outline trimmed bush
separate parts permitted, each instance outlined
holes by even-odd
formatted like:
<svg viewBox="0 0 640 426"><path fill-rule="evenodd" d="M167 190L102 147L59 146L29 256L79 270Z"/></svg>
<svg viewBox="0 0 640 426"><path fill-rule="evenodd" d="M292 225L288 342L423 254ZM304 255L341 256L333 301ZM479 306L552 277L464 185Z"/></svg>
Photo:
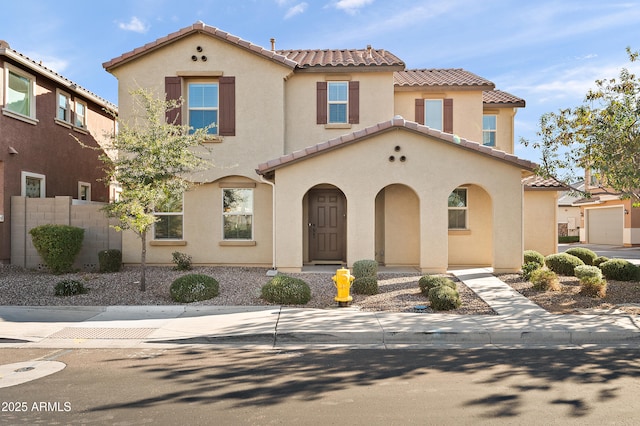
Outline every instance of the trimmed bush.
<svg viewBox="0 0 640 426"><path fill-rule="evenodd" d="M530 280L531 274L532 272L541 268L543 266L536 262L527 262L529 263L525 263L522 267L522 276L523 280L528 281Z"/></svg>
<svg viewBox="0 0 640 426"><path fill-rule="evenodd" d="M462 304L458 292L447 285L439 285L429 290L428 295L429 302L432 309L440 311L441 310L449 310L458 308Z"/></svg>
<svg viewBox="0 0 640 426"><path fill-rule="evenodd" d="M579 280L595 278L594 279L602 280L603 276L602 272L599 268L595 266L585 265L579 265L574 270L574 274Z"/></svg>
<svg viewBox="0 0 640 426"><path fill-rule="evenodd" d="M561 289L558 277L556 273L548 269L541 268L534 271L531 274L530 280L533 285L533 289L544 291L558 291Z"/></svg>
<svg viewBox="0 0 640 426"><path fill-rule="evenodd" d="M378 281L376 276L365 276L367 277L356 278L352 283L352 289L355 294L370 295L374 295L379 293Z"/></svg>
<svg viewBox="0 0 640 426"><path fill-rule="evenodd" d="M353 275L356 279L366 277L377 276L378 270L378 262L374 260L359 260L353 263Z"/></svg>
<svg viewBox="0 0 640 426"><path fill-rule="evenodd" d="M55 296L70 296L87 293L88 289L85 288L82 283L78 282L79 281L68 279L70 280L63 280L57 283L55 287Z"/></svg>
<svg viewBox="0 0 640 426"><path fill-rule="evenodd" d="M593 265L593 263L598 256L595 252L587 248L581 247L574 247L565 251L565 253L575 256L582 260L585 265Z"/></svg>
<svg viewBox="0 0 640 426"><path fill-rule="evenodd" d="M598 256L593 262L593 266L597 266L598 267L603 263L611 259L607 258L609 257L602 256Z"/></svg>
<svg viewBox="0 0 640 426"><path fill-rule="evenodd" d="M524 262L524 264L532 263L532 262L536 263L541 266L540 267L544 266L545 259L543 255L540 253L534 250L525 250L523 254Z"/></svg>
<svg viewBox="0 0 640 426"><path fill-rule="evenodd" d="M72 268L75 258L81 249L84 236L84 229L65 225L58 225L49 224L36 227L29 231L32 237L33 244L43 260L45 264L53 273L58 274L72 271Z"/></svg>
<svg viewBox="0 0 640 426"><path fill-rule="evenodd" d="M581 287L580 294L585 296L592 297L597 297L602 298L606 296L607 284L605 280L592 277L587 277L580 280L580 285Z"/></svg>
<svg viewBox="0 0 640 426"><path fill-rule="evenodd" d="M579 242L579 236L559 236L558 239L558 243L575 243Z"/></svg>
<svg viewBox="0 0 640 426"><path fill-rule="evenodd" d="M418 282L419 287L422 294L427 298L431 289L442 285L447 286L455 290L456 288L456 283L449 278L444 276L427 275L420 278Z"/></svg>
<svg viewBox="0 0 640 426"><path fill-rule="evenodd" d="M211 277L203 274L188 274L174 280L170 287L170 295L173 300L180 303L187 303L211 299L219 294L219 285L218 281Z"/></svg>
<svg viewBox="0 0 640 426"><path fill-rule="evenodd" d="M557 274L562 275L569 276L573 276L575 267L580 265L584 265L583 261L577 257L570 254L564 253L559 253L550 255L545 258L545 264L549 269Z"/></svg>
<svg viewBox="0 0 640 426"><path fill-rule="evenodd" d="M261 288L261 297L267 301L272 303L287 304L307 304L311 298L311 293L309 285L304 281L300 279L284 275L277 275Z"/></svg>
<svg viewBox="0 0 640 426"><path fill-rule="evenodd" d="M122 264L122 254L120 250L116 249L109 249L98 252L99 268L99 272L107 273L118 272L120 271Z"/></svg>
<svg viewBox="0 0 640 426"><path fill-rule="evenodd" d="M640 278L640 268L626 260L622 259L612 259L600 264L599 266L606 278L610 280L629 281L638 281Z"/></svg>
<svg viewBox="0 0 640 426"><path fill-rule="evenodd" d="M192 259L190 255L176 251L172 253L172 260L175 265L174 269L179 271L190 270L192 267L191 263Z"/></svg>

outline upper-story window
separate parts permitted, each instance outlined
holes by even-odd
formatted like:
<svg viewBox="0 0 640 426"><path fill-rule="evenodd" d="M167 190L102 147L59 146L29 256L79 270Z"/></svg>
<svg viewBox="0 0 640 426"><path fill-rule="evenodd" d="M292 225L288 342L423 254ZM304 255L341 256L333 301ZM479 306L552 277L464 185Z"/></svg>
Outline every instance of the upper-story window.
<svg viewBox="0 0 640 426"><path fill-rule="evenodd" d="M453 98L435 99L427 99L419 98L415 100L415 121L420 124L426 125L433 129L442 131L448 133L453 133Z"/></svg>
<svg viewBox="0 0 640 426"><path fill-rule="evenodd" d="M348 82L328 82L328 123L348 123Z"/></svg>
<svg viewBox="0 0 640 426"><path fill-rule="evenodd" d="M429 127L433 129L439 130L443 130L443 99L425 99L425 103L424 108L425 113L424 124Z"/></svg>
<svg viewBox="0 0 640 426"><path fill-rule="evenodd" d="M483 115L483 145L490 146L496 146L497 117L496 115Z"/></svg>
<svg viewBox="0 0 640 426"><path fill-rule="evenodd" d="M74 120L74 124L76 127L85 128L87 127L86 122L86 114L87 108L86 103L76 100L75 103Z"/></svg>
<svg viewBox="0 0 640 426"><path fill-rule="evenodd" d="M71 100L70 96L66 93L62 92L57 92L57 101L56 118L61 121L69 123L71 122Z"/></svg>
<svg viewBox="0 0 640 426"><path fill-rule="evenodd" d="M35 77L16 68L6 64L5 84L4 91L5 95L3 112L13 115L17 118L25 118L35 120L36 115L35 102Z"/></svg>
<svg viewBox="0 0 640 426"><path fill-rule="evenodd" d="M207 83L188 83L188 105L189 125L192 130L208 128L207 133L214 135L218 134L219 93L219 87L217 82L211 82Z"/></svg>

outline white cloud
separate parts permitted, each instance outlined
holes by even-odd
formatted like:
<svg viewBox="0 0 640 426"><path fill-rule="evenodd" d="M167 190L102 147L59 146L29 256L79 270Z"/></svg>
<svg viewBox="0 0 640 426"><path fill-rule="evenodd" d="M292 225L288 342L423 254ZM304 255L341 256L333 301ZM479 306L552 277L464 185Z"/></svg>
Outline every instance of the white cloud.
<svg viewBox="0 0 640 426"><path fill-rule="evenodd" d="M69 61L64 59L58 58L53 56L43 55L37 52L30 52L24 54L34 61L54 71L59 74L63 75L65 71L69 65Z"/></svg>
<svg viewBox="0 0 640 426"><path fill-rule="evenodd" d="M127 31L131 31L139 33L146 33L148 30L148 26L143 23L140 19L134 16L130 19L131 20L127 23L120 22L118 25L120 29Z"/></svg>
<svg viewBox="0 0 640 426"><path fill-rule="evenodd" d="M373 2L373 0L340 0L335 3L335 7L338 9L343 10L348 13L353 14L357 12L360 9Z"/></svg>
<svg viewBox="0 0 640 426"><path fill-rule="evenodd" d="M288 9L287 13L285 14L284 19L288 19L294 16L304 13L308 6L307 2L302 2Z"/></svg>

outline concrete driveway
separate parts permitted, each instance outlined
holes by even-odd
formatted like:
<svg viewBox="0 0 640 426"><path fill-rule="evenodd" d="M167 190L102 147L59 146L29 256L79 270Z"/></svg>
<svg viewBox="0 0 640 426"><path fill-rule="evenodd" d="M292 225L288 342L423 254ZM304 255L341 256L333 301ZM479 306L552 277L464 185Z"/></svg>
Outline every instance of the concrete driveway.
<svg viewBox="0 0 640 426"><path fill-rule="evenodd" d="M564 252L570 248L575 247L584 247L589 249L601 256L605 256L611 259L614 258L620 258L628 260L633 263L640 265L640 247L629 247L606 245L598 245L588 244L573 243L569 244L558 244L558 252Z"/></svg>

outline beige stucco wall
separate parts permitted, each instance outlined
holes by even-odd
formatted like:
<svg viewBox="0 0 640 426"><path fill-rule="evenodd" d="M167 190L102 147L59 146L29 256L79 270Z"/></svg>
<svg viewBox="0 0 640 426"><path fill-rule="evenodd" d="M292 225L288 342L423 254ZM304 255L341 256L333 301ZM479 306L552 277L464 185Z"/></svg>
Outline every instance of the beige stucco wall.
<svg viewBox="0 0 640 426"><path fill-rule="evenodd" d="M255 168L259 162L278 157L284 153L284 79L291 73L291 69L233 45L202 34L193 34L149 53L136 60L117 67L113 72L119 83L119 110L122 120L127 121L134 115L130 91L141 87L151 89L164 98L165 76L175 76L179 74L192 74L194 77L184 77L183 96L186 92L186 80L217 79L205 76L210 73L235 77L236 103L236 136L223 136L221 143L207 143L215 166L200 176L200 180L209 182L227 175L239 175L255 178ZM193 54L198 56L207 55L207 61L190 59ZM195 51L197 46L202 47L202 52Z"/></svg>
<svg viewBox="0 0 640 426"><path fill-rule="evenodd" d="M420 243L419 235L420 223L420 202L415 192L410 188L404 185L394 184L383 189L384 193L384 243L383 247L384 253L384 261L387 266L419 265Z"/></svg>
<svg viewBox="0 0 640 426"><path fill-rule="evenodd" d="M557 224L564 223L569 224L571 218L575 225L575 229L568 229L568 236L578 236L581 224L580 207L578 206L558 206L557 219Z"/></svg>
<svg viewBox="0 0 640 426"><path fill-rule="evenodd" d="M393 116L393 72L341 73L306 73L302 72L294 74L285 84L286 96L286 152L290 152L323 142L377 123L390 120ZM316 83L323 81L359 81L359 113L360 119L358 124L317 124L316 109Z"/></svg>
<svg viewBox="0 0 640 426"><path fill-rule="evenodd" d="M415 193L421 207L419 222L419 266L423 272L445 272L449 264L448 254L447 199L452 190L464 184L476 184L484 189L494 204L492 219L495 224L492 235L493 249L489 246L485 249L493 252L492 265L497 272L519 270L522 259L522 190L520 169L509 164L464 149L454 144L439 141L401 129L395 129L390 131L276 170L277 193L276 198L277 267L284 271L300 270L303 260L303 199L307 191L319 183L329 183L342 190L347 200L347 264L352 264L355 260L374 258L376 231L376 195L384 188L401 182ZM396 146L400 146L402 155L406 156L407 162L390 162L388 158ZM348 158L364 158L368 160L350 162L347 167L336 167ZM389 238L387 229L385 239Z"/></svg>
<svg viewBox="0 0 640 426"><path fill-rule="evenodd" d="M482 124L483 106L482 93L480 90L476 91L453 91L431 92L397 90L394 96L394 115L400 115L408 121L415 121L415 99L442 99L449 98L453 99L453 133L463 138L477 142L482 142Z"/></svg>
<svg viewBox="0 0 640 426"><path fill-rule="evenodd" d="M450 265L465 266L486 266L492 264L493 248L493 205L491 197L483 188L476 185L467 185L468 223L468 230L449 230L448 251Z"/></svg>
<svg viewBox="0 0 640 426"><path fill-rule="evenodd" d="M496 128L496 144L495 148L510 153L514 153L514 120L517 110L514 108L488 108L483 111L483 114L496 115L497 119Z"/></svg>
<svg viewBox="0 0 640 426"><path fill-rule="evenodd" d="M546 256L557 252L557 198L558 192L554 191L542 191L531 190L524 192L524 246L526 250L535 250Z"/></svg>

